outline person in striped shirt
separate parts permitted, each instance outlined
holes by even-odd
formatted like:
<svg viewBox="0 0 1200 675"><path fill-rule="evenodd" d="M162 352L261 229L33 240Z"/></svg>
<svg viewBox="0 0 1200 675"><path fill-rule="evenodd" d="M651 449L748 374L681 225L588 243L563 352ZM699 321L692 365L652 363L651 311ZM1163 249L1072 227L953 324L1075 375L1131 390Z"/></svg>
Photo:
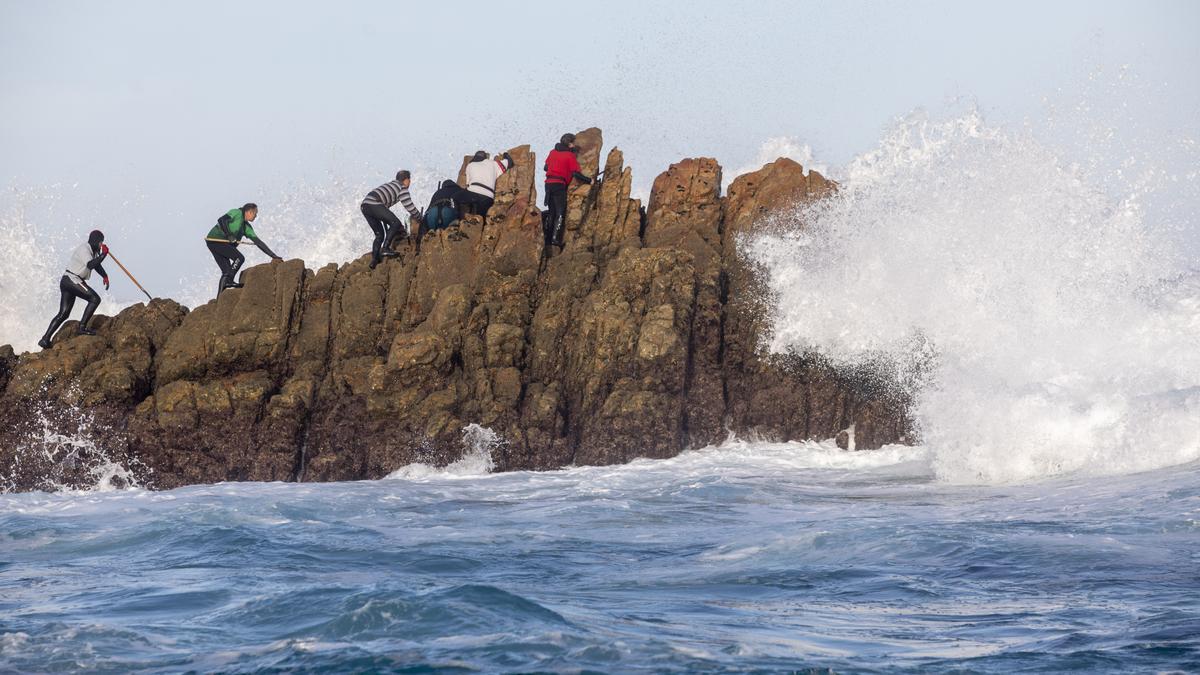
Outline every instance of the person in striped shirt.
<svg viewBox="0 0 1200 675"><path fill-rule="evenodd" d="M411 173L407 170L401 170L396 175L395 180L384 184L369 192L361 204L361 212L374 233L370 266L373 270L383 257L394 257L399 255L392 250L392 244L396 236L403 232L407 237L408 231L390 208L399 202L418 223L422 216L413 201L408 189L411 183Z"/></svg>

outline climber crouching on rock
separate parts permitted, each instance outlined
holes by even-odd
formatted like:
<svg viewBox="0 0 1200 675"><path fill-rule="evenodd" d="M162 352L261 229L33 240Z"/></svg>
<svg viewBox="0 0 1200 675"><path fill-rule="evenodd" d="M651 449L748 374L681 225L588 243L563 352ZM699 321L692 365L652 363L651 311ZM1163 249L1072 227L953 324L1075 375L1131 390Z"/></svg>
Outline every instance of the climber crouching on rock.
<svg viewBox="0 0 1200 675"><path fill-rule="evenodd" d="M38 344L43 349L51 348L51 340L58 329L69 317L77 297L84 300L87 304L78 327L78 334L83 335L96 335L95 331L89 328L89 322L101 300L97 292L86 283L93 271L98 272L102 279L105 289L109 289L109 277L101 264L108 255L108 248L104 243L104 234L98 230L93 230L89 235L87 242L83 243L73 251L65 271L59 282L60 296L59 311L51 321L46 332Z"/></svg>
<svg viewBox="0 0 1200 675"><path fill-rule="evenodd" d="M495 159L491 158L486 151L478 150L464 169L467 184L466 191L460 201L460 206L466 210L485 217L494 202L496 180L513 166L513 160L507 152Z"/></svg>
<svg viewBox="0 0 1200 675"><path fill-rule="evenodd" d="M361 203L361 212L374 233L370 268L374 269L381 261L381 257L396 257L398 254L392 250L392 243L398 234L403 233L408 234L400 220L391 209L398 202L404 207L414 221L419 225L422 215L415 205L409 192L411 181L411 173L407 170L401 170L396 175L395 179L370 191Z"/></svg>
<svg viewBox="0 0 1200 675"><path fill-rule="evenodd" d="M454 181L447 179L442 182L438 189L433 195L424 215L424 227L426 231L433 231L448 228L456 224L460 215L459 208L467 192Z"/></svg>
<svg viewBox="0 0 1200 675"><path fill-rule="evenodd" d="M575 134L567 133L562 136L559 142L549 154L544 166L545 174L545 203L549 210L548 216L543 225L546 249L552 244L561 250L564 245L565 220L567 205L567 189L573 178L590 185L593 180L582 173L577 157L578 149L575 145Z"/></svg>
<svg viewBox="0 0 1200 675"><path fill-rule="evenodd" d="M246 258L236 249L243 237L248 237L261 251L274 260L282 260L264 242L260 240L250 224L257 218L258 206L253 203L248 203L240 208L235 208L222 215L206 237L207 246L222 272L218 288L218 295L227 288L240 288L244 285L236 280L236 275Z"/></svg>

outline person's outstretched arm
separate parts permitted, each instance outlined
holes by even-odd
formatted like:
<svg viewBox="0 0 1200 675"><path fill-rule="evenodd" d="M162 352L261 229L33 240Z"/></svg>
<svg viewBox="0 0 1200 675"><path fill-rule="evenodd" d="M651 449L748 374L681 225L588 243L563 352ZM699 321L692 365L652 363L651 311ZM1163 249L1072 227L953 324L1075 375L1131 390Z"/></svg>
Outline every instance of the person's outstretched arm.
<svg viewBox="0 0 1200 675"><path fill-rule="evenodd" d="M276 254L260 239L256 235L248 234L248 238L265 254L273 259L283 259Z"/></svg>
<svg viewBox="0 0 1200 675"><path fill-rule="evenodd" d="M414 203L408 188L402 187L399 196L399 202L413 218L420 218L421 213Z"/></svg>

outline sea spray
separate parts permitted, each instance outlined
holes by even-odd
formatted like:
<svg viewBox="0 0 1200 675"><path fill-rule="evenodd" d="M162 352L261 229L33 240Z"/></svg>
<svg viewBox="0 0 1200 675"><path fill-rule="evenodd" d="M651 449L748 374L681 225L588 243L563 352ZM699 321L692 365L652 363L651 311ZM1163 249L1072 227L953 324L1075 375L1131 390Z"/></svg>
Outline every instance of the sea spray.
<svg viewBox="0 0 1200 675"><path fill-rule="evenodd" d="M59 305L58 282L70 253L98 223L64 213L79 206L71 197L73 188L56 184L42 187L8 187L0 200L0 233L6 242L10 258L22 264L0 266L0 344L12 344L18 352L33 350ZM367 191L393 178L396 169L387 169L369 183L351 184L331 175L325 182L293 182L280 192L259 198L260 216L255 224L261 236L282 257L303 259L311 270L330 263L345 264L369 252L373 235L358 208ZM193 246L195 263L179 274L175 288L150 286L156 297L171 298L192 309L215 299L218 271L201 239L221 213L214 213L186 226L193 229L196 237L182 239L187 246ZM437 182L457 174L456 165L441 172L418 168L413 171L413 193L418 202L432 193ZM129 293L127 302L119 302L97 282L93 285L103 299L97 314L111 316L142 300L135 288ZM243 246L247 267L267 260L254 246ZM80 318L83 304L77 301L71 319ZM113 284L127 284L118 269ZM139 236L164 237L160 230ZM110 236L108 243L116 248L121 244ZM400 218L407 224L408 219L401 209Z"/></svg>
<svg viewBox="0 0 1200 675"><path fill-rule="evenodd" d="M147 486L152 471L136 458L114 448L121 445L119 433L97 421L93 413L72 404L35 402L34 426L27 431L21 452L14 453L11 465L0 467L0 492L14 491L16 485L29 483L22 476L37 476L36 489L48 492L71 491L101 492ZM79 393L75 390L73 398L79 398Z"/></svg>
<svg viewBox="0 0 1200 675"><path fill-rule="evenodd" d="M941 122L918 114L899 122L875 150L853 161L836 196L796 211L767 233L742 242L746 253L766 270L770 292L777 300L773 349L817 351L844 367L870 360L889 363L901 378L932 362L932 371L920 374L915 406L920 433L941 479L958 482L1009 482L1073 472L1120 473L1176 464L1200 457L1200 358L1195 275L1170 245L1165 226L1145 220L1145 185L1126 196L1095 188L1088 172L1063 160L1027 132L1012 133L990 126L975 112Z"/></svg>
<svg viewBox="0 0 1200 675"><path fill-rule="evenodd" d="M263 205L264 218L269 218L273 228L281 234L278 252L286 258L302 258L310 269L317 269L329 263L343 264L370 252L373 234L360 212L360 205L368 191L394 178L394 169L383 173L371 184L350 184L335 176L322 183L297 182ZM410 189L421 208L421 199L432 194L441 180L456 177L456 168L443 175L431 170L413 169ZM398 204L394 210L407 228L409 217Z"/></svg>
<svg viewBox="0 0 1200 675"><path fill-rule="evenodd" d="M504 444L503 438L493 430L472 422L462 428L463 455L458 459L442 468L423 463L415 463L400 468L388 475L387 479L417 479L433 477L466 477L484 475L492 472L495 467L493 453Z"/></svg>

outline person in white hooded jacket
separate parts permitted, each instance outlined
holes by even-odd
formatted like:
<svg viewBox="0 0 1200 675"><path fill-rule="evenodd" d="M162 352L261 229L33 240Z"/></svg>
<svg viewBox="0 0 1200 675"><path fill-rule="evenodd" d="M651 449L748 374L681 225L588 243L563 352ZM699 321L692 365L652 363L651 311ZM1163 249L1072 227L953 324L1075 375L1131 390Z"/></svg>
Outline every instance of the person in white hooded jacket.
<svg viewBox="0 0 1200 675"><path fill-rule="evenodd" d="M513 166L513 160L507 152L496 158L491 158L486 151L481 150L476 152L465 168L466 192L459 199L461 205L473 209L476 214L485 216L494 202L495 194L495 186L498 178Z"/></svg>
<svg viewBox="0 0 1200 675"><path fill-rule="evenodd" d="M82 335L93 335L97 334L88 325L101 300L97 292L86 283L94 270L102 277L105 289L109 289L109 278L101 264L108 255L108 248L103 242L105 237L101 231L95 230L90 233L87 243L83 243L73 251L60 282L60 304L58 313L52 320L45 334L38 344L43 349L50 349L52 336L69 317L77 297L84 300L87 304L78 327L78 333Z"/></svg>

